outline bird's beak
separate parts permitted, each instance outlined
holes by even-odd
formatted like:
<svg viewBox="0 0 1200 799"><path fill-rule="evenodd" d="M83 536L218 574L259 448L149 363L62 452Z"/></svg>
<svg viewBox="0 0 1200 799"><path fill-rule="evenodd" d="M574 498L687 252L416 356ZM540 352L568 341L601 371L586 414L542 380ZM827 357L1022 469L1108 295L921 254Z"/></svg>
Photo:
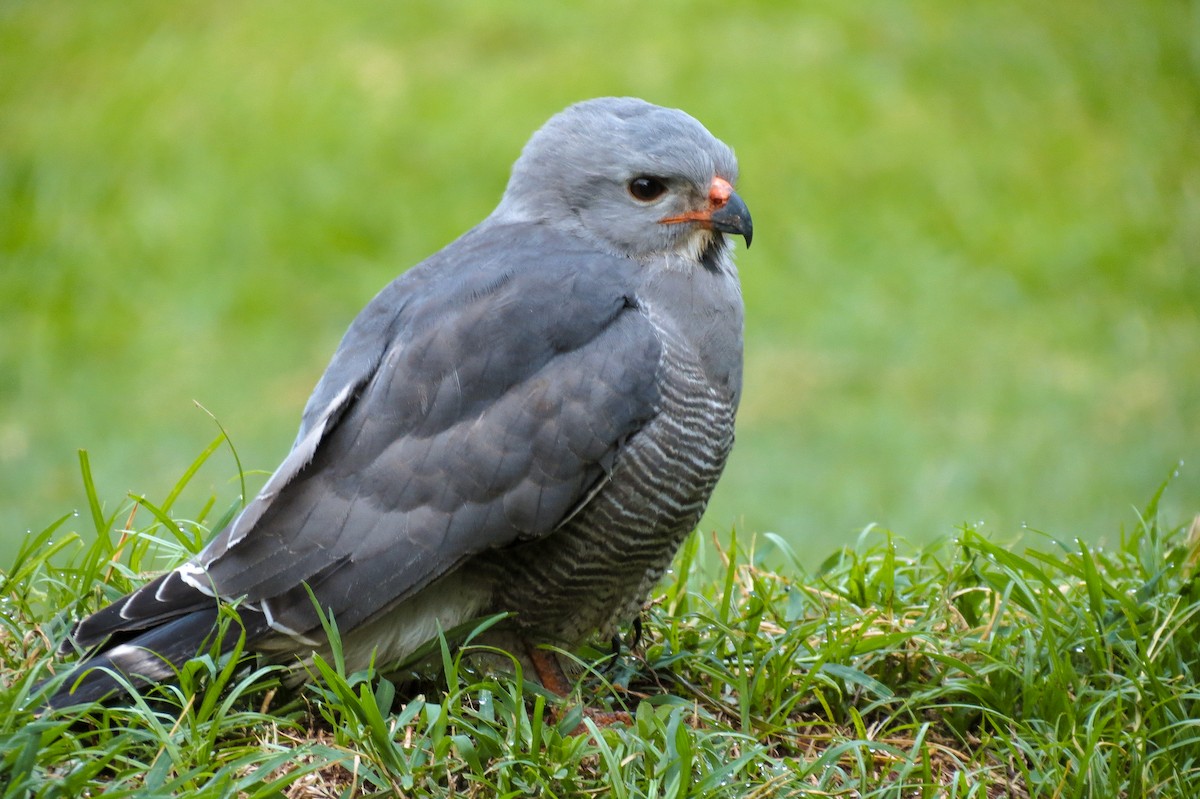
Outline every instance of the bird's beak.
<svg viewBox="0 0 1200 799"><path fill-rule="evenodd" d="M731 184L723 178L714 177L710 185L706 207L702 209L660 219L660 224L675 224L687 222L693 222L706 229L743 236L747 249L751 245L753 230L752 218L747 207L740 197L735 193Z"/></svg>

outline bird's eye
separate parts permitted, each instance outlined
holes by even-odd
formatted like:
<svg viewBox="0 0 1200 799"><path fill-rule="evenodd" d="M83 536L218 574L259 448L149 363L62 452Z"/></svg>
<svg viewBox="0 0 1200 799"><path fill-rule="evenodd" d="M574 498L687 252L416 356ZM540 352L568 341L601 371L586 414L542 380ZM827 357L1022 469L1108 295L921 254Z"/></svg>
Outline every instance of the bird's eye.
<svg viewBox="0 0 1200 799"><path fill-rule="evenodd" d="M650 202L657 199L666 192L667 188L663 181L657 178L648 176L640 176L631 180L628 185L628 190L631 196L642 202Z"/></svg>

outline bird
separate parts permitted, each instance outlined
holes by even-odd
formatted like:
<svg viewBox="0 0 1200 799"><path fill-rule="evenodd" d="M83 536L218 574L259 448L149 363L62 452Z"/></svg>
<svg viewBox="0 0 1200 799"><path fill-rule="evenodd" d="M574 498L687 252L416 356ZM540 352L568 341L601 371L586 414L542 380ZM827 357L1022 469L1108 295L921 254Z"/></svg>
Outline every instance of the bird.
<svg viewBox="0 0 1200 799"><path fill-rule="evenodd" d="M331 649L322 615L336 624L347 670L403 660L445 630L499 615L484 639L508 650L549 688L561 691L562 673L547 648L571 650L635 617L683 541L696 527L731 451L742 384L744 308L731 237L753 240L751 213L737 192L738 165L734 152L688 113L626 96L579 101L551 117L523 146L497 207L482 222L384 287L353 320L306 404L294 445L257 495L196 556L76 623L62 648L80 655L48 700L51 708L98 701L133 687L166 681L213 641L224 606L234 606L248 649L303 676L303 665Z"/></svg>

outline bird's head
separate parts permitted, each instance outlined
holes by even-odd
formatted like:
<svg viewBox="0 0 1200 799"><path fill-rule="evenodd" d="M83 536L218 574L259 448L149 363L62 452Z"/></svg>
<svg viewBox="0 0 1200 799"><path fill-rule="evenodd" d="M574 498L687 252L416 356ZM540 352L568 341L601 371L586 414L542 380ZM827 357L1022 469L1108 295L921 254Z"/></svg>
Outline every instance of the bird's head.
<svg viewBox="0 0 1200 799"><path fill-rule="evenodd" d="M529 141L515 164L503 199L496 212L499 218L545 222L588 238L612 252L641 260L665 255L683 257L686 263L705 262L726 250L725 234L742 235L749 247L753 231L749 210L734 190L738 169L733 151L688 114L631 98L600 98L575 104L550 119Z"/></svg>

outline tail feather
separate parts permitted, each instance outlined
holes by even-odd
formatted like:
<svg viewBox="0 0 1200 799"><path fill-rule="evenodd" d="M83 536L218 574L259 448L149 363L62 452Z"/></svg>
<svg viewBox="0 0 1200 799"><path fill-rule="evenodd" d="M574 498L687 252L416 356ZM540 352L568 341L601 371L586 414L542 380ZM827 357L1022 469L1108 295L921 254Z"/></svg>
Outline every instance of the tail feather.
<svg viewBox="0 0 1200 799"><path fill-rule="evenodd" d="M122 690L123 686L114 673L122 675L137 688L171 678L185 662L211 647L218 630L218 609L215 604L210 608L198 610L169 621L95 653L75 667L47 702L51 708L98 701ZM234 648L239 636L235 630L229 630L221 642L221 653L227 653Z"/></svg>
<svg viewBox="0 0 1200 799"><path fill-rule="evenodd" d="M88 649L112 640L126 640L137 637L148 628L164 626L173 620L185 617L194 612L211 610L214 604L213 598L188 585L181 579L179 569L161 575L149 583L85 618L77 624L70 641L64 642L64 648L69 652L72 645Z"/></svg>

